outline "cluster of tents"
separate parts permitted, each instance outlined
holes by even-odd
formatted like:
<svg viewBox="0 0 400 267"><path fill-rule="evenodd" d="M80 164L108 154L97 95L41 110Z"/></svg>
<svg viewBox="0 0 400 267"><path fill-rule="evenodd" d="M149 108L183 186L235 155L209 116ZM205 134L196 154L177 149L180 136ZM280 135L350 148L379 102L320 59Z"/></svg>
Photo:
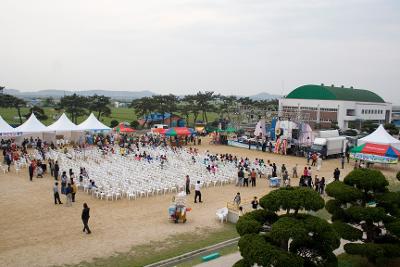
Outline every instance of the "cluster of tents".
<svg viewBox="0 0 400 267"><path fill-rule="evenodd" d="M400 155L400 141L392 136L386 131L381 124L374 132L367 136L358 140L358 145L350 150L350 156L355 159L362 160L368 162L388 164L393 164L397 163Z"/></svg>
<svg viewBox="0 0 400 267"><path fill-rule="evenodd" d="M15 137L21 137L25 138L34 137L34 138L38 137L44 140L49 141L55 140L57 135L61 135L65 138L76 141L82 136L84 132L91 131L110 131L111 128L103 124L95 117L93 113L84 121L81 124L77 125L70 121L68 117L63 113L56 122L48 126L46 126L37 119L33 112L30 117L21 125L15 128L11 127L0 115L0 137L4 138Z"/></svg>
<svg viewBox="0 0 400 267"><path fill-rule="evenodd" d="M166 129L162 128L156 128L152 129L152 132L167 136L184 136L195 135L196 133L196 131L194 129L186 127L173 127L171 128Z"/></svg>

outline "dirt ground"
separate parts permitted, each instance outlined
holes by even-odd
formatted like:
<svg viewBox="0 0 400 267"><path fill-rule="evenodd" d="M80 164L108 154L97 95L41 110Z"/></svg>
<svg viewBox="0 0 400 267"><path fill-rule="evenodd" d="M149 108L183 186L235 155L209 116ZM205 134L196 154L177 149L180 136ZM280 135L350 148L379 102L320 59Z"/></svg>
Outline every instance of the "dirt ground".
<svg viewBox="0 0 400 267"><path fill-rule="evenodd" d="M202 228L215 228L222 227L214 214L217 209L226 206L227 201L231 201L238 190L244 199L249 199L256 195L261 196L265 194L270 190L265 179L259 180L256 188L237 188L232 184L221 187L211 187L202 190L204 204L194 204L190 195L188 203L192 210L188 215L188 222L184 224L174 224L168 221L167 211L172 195L158 196L130 201L125 199L112 202L93 198L81 191L76 194L77 201L71 208L63 205L54 205L52 191L53 179L48 175L30 182L27 169L22 169L18 175L13 169L10 173L0 174L0 266L44 266L68 264L76 264L82 261L89 261L96 257L107 257L116 252L126 252L133 246L145 243L154 240L162 240L173 234L197 231ZM199 150L208 150L218 153L230 153L251 158L260 158L268 159L279 164L285 163L290 171L295 162L299 164L299 174L307 161L303 158L277 155L239 148L220 146L201 145ZM93 233L89 235L82 233L82 224L80 218L83 202L87 202L91 209L91 216L89 224ZM332 159L323 162L319 175L330 179L334 168L340 166L340 160ZM395 172L400 169L397 165L394 169L384 169L385 174L394 177ZM352 169L351 165L346 165L341 177ZM297 185L299 179L293 179L292 184ZM392 180L398 186L399 182ZM318 173L314 169L313 174Z"/></svg>

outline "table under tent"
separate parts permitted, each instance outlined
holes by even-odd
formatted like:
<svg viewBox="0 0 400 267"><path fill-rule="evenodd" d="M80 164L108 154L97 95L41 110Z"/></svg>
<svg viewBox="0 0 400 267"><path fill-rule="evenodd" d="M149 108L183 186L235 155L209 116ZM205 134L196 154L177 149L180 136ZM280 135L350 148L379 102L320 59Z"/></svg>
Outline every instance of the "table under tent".
<svg viewBox="0 0 400 267"><path fill-rule="evenodd" d="M16 142L20 143L22 142L24 138L28 138L32 137L33 139L38 138L49 143L55 141L56 139L56 132L49 129L37 119L34 113L32 113L30 117L22 124L16 128L15 129L16 132L20 132L22 134L16 138Z"/></svg>
<svg viewBox="0 0 400 267"><path fill-rule="evenodd" d="M77 125L70 121L68 117L67 117L64 112L58 119L57 121L47 127L50 130L55 132L57 145L65 144L69 144L71 142L77 143L78 142L82 139L84 131L80 129Z"/></svg>
<svg viewBox="0 0 400 267"><path fill-rule="evenodd" d="M78 126L79 129L87 133L86 138L86 142L90 144L93 144L93 133L107 133L111 131L111 128L105 125L98 120L92 112L89 117L84 121L80 124Z"/></svg>
<svg viewBox="0 0 400 267"><path fill-rule="evenodd" d="M11 126L0 116L0 138L3 139L14 138L21 135L22 133L17 131Z"/></svg>

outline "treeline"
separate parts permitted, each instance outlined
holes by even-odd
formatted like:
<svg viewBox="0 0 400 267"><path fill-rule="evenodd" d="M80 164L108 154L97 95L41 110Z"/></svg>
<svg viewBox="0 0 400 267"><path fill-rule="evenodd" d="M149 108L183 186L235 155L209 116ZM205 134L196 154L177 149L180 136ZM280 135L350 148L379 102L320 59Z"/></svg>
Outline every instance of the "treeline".
<svg viewBox="0 0 400 267"><path fill-rule="evenodd" d="M209 113L217 113L220 118L231 120L232 116L237 116L242 115L243 109L247 110L255 115L263 115L261 111L278 109L278 100L253 100L248 97L225 96L211 91L207 91L203 92L199 91L198 93L181 97L172 94L164 95L156 95L149 97L144 97L131 101L129 107L133 109L138 118L142 116L145 120L144 125L147 125L147 120L151 114L156 112L162 114L163 117L165 113L175 113L180 115L186 120L187 124L194 124L199 120L209 123ZM47 107L51 107L57 110L66 112L74 123L77 123L78 118L89 114L93 112L99 120L102 117L112 117L111 110L111 98L101 95L95 95L87 97L73 94L61 98L57 103L51 98L43 99L42 106ZM14 96L3 94L0 100L0 107L16 109L21 123L23 115L20 110L27 105L26 101ZM48 119L42 108L35 106L30 109L29 115L33 112L40 119Z"/></svg>
<svg viewBox="0 0 400 267"><path fill-rule="evenodd" d="M74 123L77 123L77 118L94 112L99 119L103 116L110 116L111 114L110 104L112 100L108 97L96 95L86 97L75 94L62 97L57 104L52 98L46 98L43 103L43 106L52 107L56 110L66 112ZM43 109L38 106L31 107L28 113L24 115L21 113L21 109L27 107L26 101L11 95L3 94L0 97L0 107L7 108L16 108L21 125L23 121L22 117L28 118L33 112L39 120L45 120L48 118Z"/></svg>
<svg viewBox="0 0 400 267"><path fill-rule="evenodd" d="M146 118L144 124L145 126L151 113L157 112L161 114L170 113L176 113L184 117L188 125L194 124L199 120L208 123L209 121L208 113L217 113L220 118L225 118L229 120L235 115L240 115L240 113L245 107L249 107L248 110L253 109L255 115L263 115L261 114L257 114L256 110L278 110L278 100L253 100L248 97L226 96L220 94L216 94L212 91L207 91L203 92L199 91L198 93L181 97L172 94L166 95L156 95L133 100L130 105L138 116ZM194 119L190 122L190 116Z"/></svg>

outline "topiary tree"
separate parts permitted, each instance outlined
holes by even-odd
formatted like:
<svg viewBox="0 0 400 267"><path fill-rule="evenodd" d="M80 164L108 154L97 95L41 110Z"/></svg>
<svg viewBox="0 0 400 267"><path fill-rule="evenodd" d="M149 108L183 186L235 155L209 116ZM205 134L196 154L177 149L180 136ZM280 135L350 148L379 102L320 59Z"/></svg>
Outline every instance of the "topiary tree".
<svg viewBox="0 0 400 267"><path fill-rule="evenodd" d="M338 181L328 184L326 191L329 196L333 198L327 202L325 207L332 215L333 227L342 238L356 243L349 243L344 246L345 251L350 254L357 254L368 258L368 260L374 263L380 259L400 256L400 192L389 192L387 188L388 182L382 173L378 170L364 169L356 169L351 172L345 177L343 182Z"/></svg>
<svg viewBox="0 0 400 267"><path fill-rule="evenodd" d="M241 237L239 241L239 248L243 258L233 266L252 266L256 264L260 266L280 266L284 267L293 266L337 266L337 259L332 251L340 246L340 240L338 235L332 226L326 221L317 217L302 213L300 211L316 211L324 207L324 201L317 192L308 188L298 187L276 189L260 199L260 205L264 208L246 214L240 217L236 226L237 230ZM282 215L278 215L281 211L285 211Z"/></svg>

